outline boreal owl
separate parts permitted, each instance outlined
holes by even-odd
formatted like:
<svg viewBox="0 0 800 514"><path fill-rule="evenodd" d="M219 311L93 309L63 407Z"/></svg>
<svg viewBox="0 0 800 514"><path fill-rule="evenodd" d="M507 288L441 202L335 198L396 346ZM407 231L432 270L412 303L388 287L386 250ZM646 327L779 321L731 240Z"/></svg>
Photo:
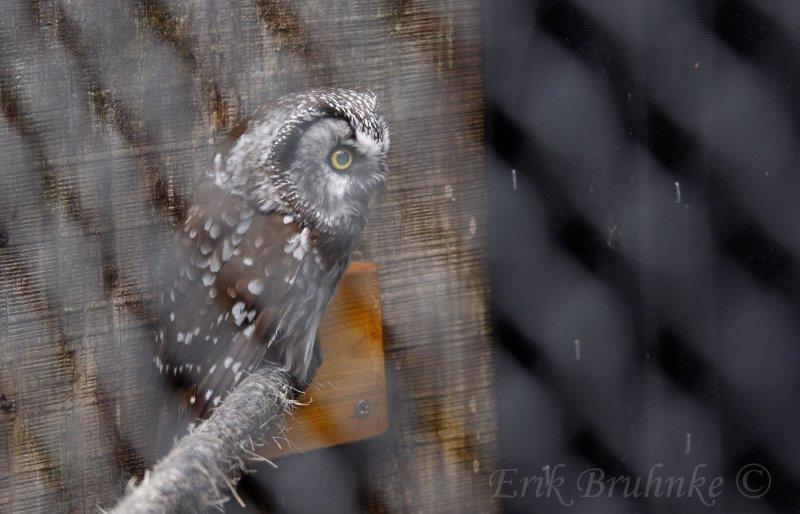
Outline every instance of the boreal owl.
<svg viewBox="0 0 800 514"><path fill-rule="evenodd" d="M387 178L388 128L374 93L336 89L309 91L284 97L258 108L254 115L234 129L220 148L208 173L203 177L181 221L165 263L162 318L157 335L155 365L180 392L181 409L202 418L247 374L266 362L286 369L295 387L303 388L313 376L317 360L316 339L317 325L347 265L355 238L366 222L369 207Z"/></svg>

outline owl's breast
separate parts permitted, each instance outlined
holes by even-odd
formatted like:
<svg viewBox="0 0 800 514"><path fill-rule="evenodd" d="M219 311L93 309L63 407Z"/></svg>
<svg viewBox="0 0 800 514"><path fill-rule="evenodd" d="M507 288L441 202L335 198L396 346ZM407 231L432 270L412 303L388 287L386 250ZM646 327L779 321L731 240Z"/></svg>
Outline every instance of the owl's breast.
<svg viewBox="0 0 800 514"><path fill-rule="evenodd" d="M206 183L198 193L180 226L165 267L164 306L156 362L162 372L171 375L178 386L188 390L189 405L216 405L228 390L265 360L286 368L298 383L305 383L313 355L317 325L348 262L350 245L328 239L310 228L299 225L293 217L275 212L265 213L251 207L245 200Z"/></svg>

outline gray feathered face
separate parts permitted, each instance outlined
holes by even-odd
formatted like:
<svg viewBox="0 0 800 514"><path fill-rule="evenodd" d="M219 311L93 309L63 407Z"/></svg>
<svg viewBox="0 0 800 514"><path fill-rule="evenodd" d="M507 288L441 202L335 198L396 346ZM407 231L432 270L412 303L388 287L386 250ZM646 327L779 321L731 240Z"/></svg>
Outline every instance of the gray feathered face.
<svg viewBox="0 0 800 514"><path fill-rule="evenodd" d="M359 132L345 119L334 117L323 117L298 129L295 140L279 158L278 167L282 172L277 179L287 181L292 196L296 198L295 207L317 223L335 230L360 229L366 218L368 207L384 183L386 173L384 147L368 136Z"/></svg>
<svg viewBox="0 0 800 514"><path fill-rule="evenodd" d="M216 182L232 192L248 197L266 211L275 209L292 215L324 232L354 234L363 227L370 204L383 187L387 173L386 156L389 144L388 130L374 93L345 90L326 90L308 92L287 96L259 110L231 146L217 158L214 175Z"/></svg>

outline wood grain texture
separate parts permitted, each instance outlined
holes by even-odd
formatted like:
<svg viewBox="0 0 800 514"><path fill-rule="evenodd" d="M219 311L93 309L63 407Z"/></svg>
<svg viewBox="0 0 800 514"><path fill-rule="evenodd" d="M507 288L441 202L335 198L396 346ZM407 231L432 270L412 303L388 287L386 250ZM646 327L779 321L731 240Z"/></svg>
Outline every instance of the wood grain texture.
<svg viewBox="0 0 800 514"><path fill-rule="evenodd" d="M389 432L359 445L359 469L370 479L358 502L362 507L389 512L490 511L496 508L488 482L496 452L484 258L486 203L483 144L480 1L433 1L119 0L5 0L0 20L0 226L9 240L0 250L0 391L12 399L12 409L0 412L0 504L14 512L81 512L112 504L127 479L157 458L152 424L162 392L151 363L161 252L196 178L213 159L212 143L267 98L310 86L371 87L382 99L392 133L390 184L359 243L355 258L378 263L389 396ZM272 496L293 494L286 487Z"/></svg>

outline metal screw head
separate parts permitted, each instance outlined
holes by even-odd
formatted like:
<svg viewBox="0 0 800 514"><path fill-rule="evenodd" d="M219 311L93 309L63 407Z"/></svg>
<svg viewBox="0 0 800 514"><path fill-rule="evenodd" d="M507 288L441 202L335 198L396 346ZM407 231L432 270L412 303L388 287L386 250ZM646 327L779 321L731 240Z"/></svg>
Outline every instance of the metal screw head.
<svg viewBox="0 0 800 514"><path fill-rule="evenodd" d="M1 394L3 395L0 395L0 411L2 411L6 412L11 410L13 406L13 405L12 401L5 396L5 394Z"/></svg>
<svg viewBox="0 0 800 514"><path fill-rule="evenodd" d="M9 235L7 231L1 228L0 229L0 247L3 247L7 245L9 241Z"/></svg>
<svg viewBox="0 0 800 514"><path fill-rule="evenodd" d="M358 418L364 418L368 416L370 411L370 404L368 400L364 399L358 401L355 407L355 413Z"/></svg>

